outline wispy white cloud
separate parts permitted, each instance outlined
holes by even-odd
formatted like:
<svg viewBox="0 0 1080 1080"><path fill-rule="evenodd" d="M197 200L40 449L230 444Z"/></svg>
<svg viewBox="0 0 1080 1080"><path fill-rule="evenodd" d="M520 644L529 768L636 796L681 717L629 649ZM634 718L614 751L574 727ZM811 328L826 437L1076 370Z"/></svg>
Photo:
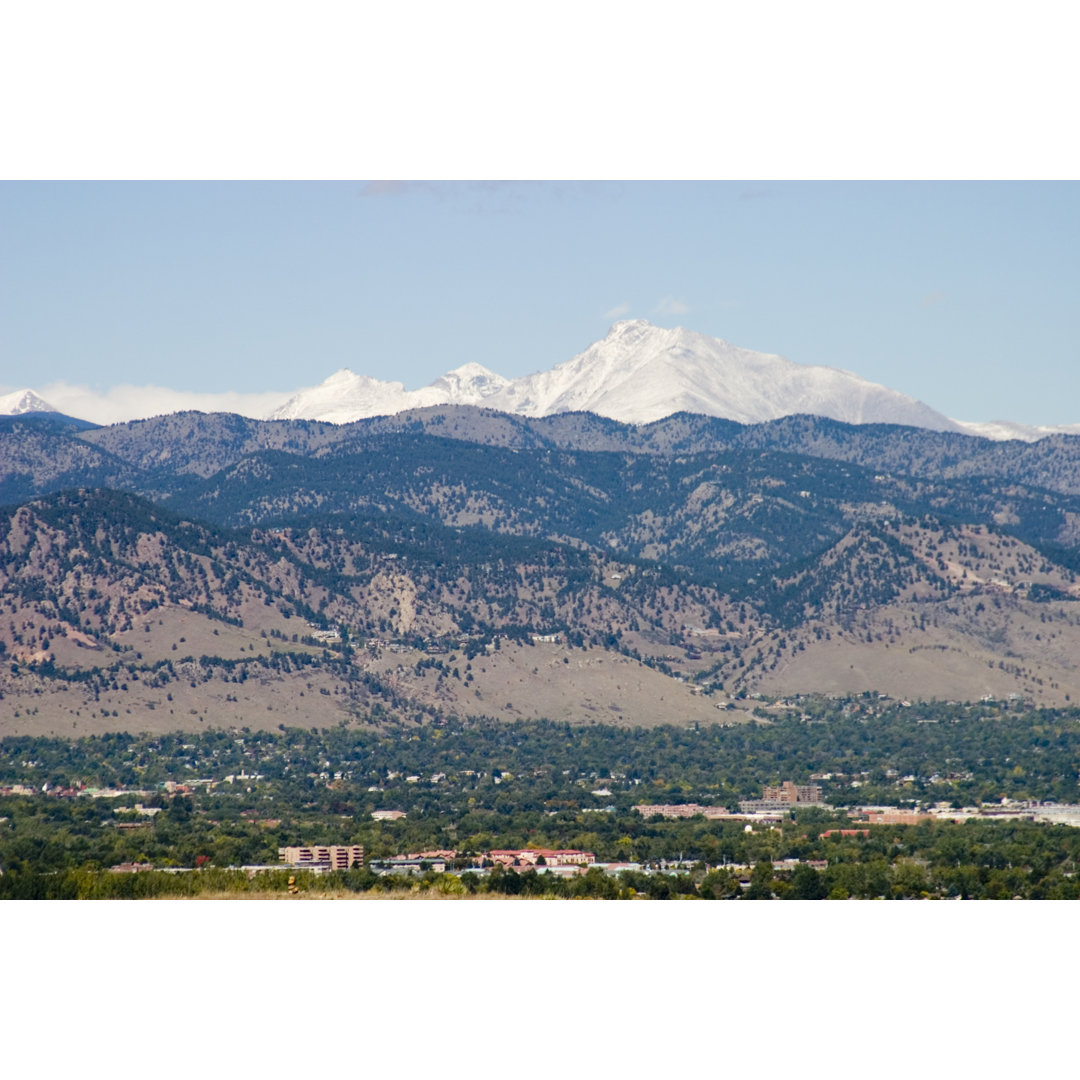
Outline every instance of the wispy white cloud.
<svg viewBox="0 0 1080 1080"><path fill-rule="evenodd" d="M932 307L940 305L946 301L946 293L938 291L934 291L926 294L922 297L920 304L923 307Z"/></svg>
<svg viewBox="0 0 1080 1080"><path fill-rule="evenodd" d="M185 410L197 410L207 412L231 412L250 417L261 418L289 398L292 392L268 392L252 393L232 392L208 393L180 391L158 386L118 385L103 392L61 381L48 384L35 391L59 412L101 424L109 424Z"/></svg>
<svg viewBox="0 0 1080 1080"><path fill-rule="evenodd" d="M690 311L689 307L685 302L678 298L669 295L661 299L653 310L655 314L672 315L679 315L684 314Z"/></svg>
<svg viewBox="0 0 1080 1080"><path fill-rule="evenodd" d="M606 319L617 318L630 312L630 305L624 301L605 312L603 317Z"/></svg>

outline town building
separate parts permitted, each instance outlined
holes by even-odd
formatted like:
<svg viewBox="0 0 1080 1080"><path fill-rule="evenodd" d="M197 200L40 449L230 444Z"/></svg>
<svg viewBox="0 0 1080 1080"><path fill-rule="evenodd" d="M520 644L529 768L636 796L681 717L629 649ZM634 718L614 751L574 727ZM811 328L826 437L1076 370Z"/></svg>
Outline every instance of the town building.
<svg viewBox="0 0 1080 1080"><path fill-rule="evenodd" d="M740 801L739 806L740 810L745 813L792 810L799 807L824 805L821 786L817 784L797 785L790 781L785 781L777 786L765 786L761 799Z"/></svg>
<svg viewBox="0 0 1080 1080"><path fill-rule="evenodd" d="M372 871L380 876L392 874L420 875L429 871L436 873L444 873L447 868L447 860L443 858L435 858L431 859L407 856L393 856L383 859L373 860L370 867Z"/></svg>
<svg viewBox="0 0 1080 1080"><path fill-rule="evenodd" d="M547 874L557 878L562 878L579 876L587 872L586 866L582 865L540 865L536 867L537 874Z"/></svg>
<svg viewBox="0 0 1080 1080"><path fill-rule="evenodd" d="M278 848L279 862L292 866L327 866L333 869L348 869L355 865L362 866L364 859L364 848L360 845L314 845L312 846L291 846Z"/></svg>
<svg viewBox="0 0 1080 1080"><path fill-rule="evenodd" d="M586 866L595 863L595 853L575 850L529 849L491 851L484 854L484 859L504 866L529 868L544 865L551 867L572 866Z"/></svg>
<svg viewBox="0 0 1080 1080"><path fill-rule="evenodd" d="M722 807L705 806L694 803L684 804L642 804L634 805L632 809L645 817L659 815L667 819L682 819L701 815L708 819L713 819L728 816L727 810Z"/></svg>
<svg viewBox="0 0 1080 1080"><path fill-rule="evenodd" d="M868 810L866 816L867 823L873 825L913 825L925 821L933 820L934 816L928 813L922 813L912 810L904 809Z"/></svg>
<svg viewBox="0 0 1080 1080"><path fill-rule="evenodd" d="M667 819L684 819L700 815L709 820L735 820L767 822L776 822L783 819L782 811L788 808L786 803L779 810L728 812L725 807L705 806L694 803L687 804L636 804L631 808L645 817L659 815Z"/></svg>
<svg viewBox="0 0 1080 1080"><path fill-rule="evenodd" d="M776 787L766 786L763 791L763 798L767 800L773 799L791 804L798 803L820 803L822 799L822 788L817 784L797 785L790 781L786 781Z"/></svg>

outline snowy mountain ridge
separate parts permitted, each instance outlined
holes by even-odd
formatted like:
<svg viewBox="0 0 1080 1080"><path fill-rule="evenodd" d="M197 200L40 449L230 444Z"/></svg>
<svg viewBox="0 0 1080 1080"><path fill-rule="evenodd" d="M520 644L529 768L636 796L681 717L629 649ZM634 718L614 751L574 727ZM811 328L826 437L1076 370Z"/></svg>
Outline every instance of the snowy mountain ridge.
<svg viewBox="0 0 1080 1080"><path fill-rule="evenodd" d="M482 406L531 418L582 410L625 423L644 424L684 411L753 424L803 412L854 424L896 424L1002 440L1016 439L1031 442L1056 434L1080 435L1080 425L1036 426L1003 421L971 422L951 419L921 401L841 369L796 363L780 355L752 351L681 327L665 329L638 318L614 323L607 335L576 356L548 370L510 380L474 362L464 364L416 390L341 368L319 384L290 394L183 394L158 387L123 387L97 397L87 389L51 383L47 392L59 394L60 410L28 388L0 396L0 416L59 411L106 424L189 409L234 412L257 419L307 419L342 424L374 416L391 416L407 410L450 404Z"/></svg>
<svg viewBox="0 0 1080 1080"><path fill-rule="evenodd" d="M483 405L501 411L536 417L571 411L587 411L626 423L644 424L684 410L752 424L796 413L811 413L851 423L894 423L947 431L962 431L961 425L912 398L839 369L801 365L780 356L752 351L683 328L663 329L642 319L615 322L607 336L571 359L545 372L507 380L476 364L467 364L418 390L408 391L399 382L383 382L342 369L318 386L301 391L269 415L270 419L301 418L342 423L377 415L389 415L411 408L445 404Z"/></svg>
<svg viewBox="0 0 1080 1080"><path fill-rule="evenodd" d="M951 420L918 401L839 369L798 364L778 355L756 352L682 328L662 329L641 319L616 323L605 338L551 371L518 379L485 403L496 409L536 416L568 411L588 411L627 423L647 423L681 411L722 417L744 423L756 423L795 413L811 413L851 423L900 423L940 430L958 430Z"/></svg>
<svg viewBox="0 0 1080 1080"><path fill-rule="evenodd" d="M431 385L415 390L406 390L401 382L383 381L344 369L339 370L317 386L299 391L283 404L269 413L266 419L311 419L341 424L372 416L391 415L409 409L446 404L479 404L508 384L508 380L475 363L468 363L436 379Z"/></svg>

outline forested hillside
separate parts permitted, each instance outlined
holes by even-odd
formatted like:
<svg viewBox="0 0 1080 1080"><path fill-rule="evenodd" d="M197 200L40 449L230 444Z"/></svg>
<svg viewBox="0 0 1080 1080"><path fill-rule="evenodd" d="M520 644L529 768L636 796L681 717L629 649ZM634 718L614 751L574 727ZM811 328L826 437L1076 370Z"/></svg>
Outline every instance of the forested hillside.
<svg viewBox="0 0 1080 1080"><path fill-rule="evenodd" d="M1080 496L1069 493L1074 439L1012 445L903 428L855 427L803 416L752 427L685 414L638 428L578 413L533 420L474 408L445 407L341 426L190 413L88 431L66 422L7 421L0 431L6 510L0 520L0 689L9 699L41 698L17 717L28 729L125 721L133 682L175 682L174 699L140 698L137 714L161 723L204 723L216 708L267 723L275 709L357 717L373 706L430 715L478 707L499 715L650 722L736 719L749 695L878 690L903 696L972 699L991 694L1064 704L1079 692ZM235 678L263 688L245 703L225 684Z"/></svg>

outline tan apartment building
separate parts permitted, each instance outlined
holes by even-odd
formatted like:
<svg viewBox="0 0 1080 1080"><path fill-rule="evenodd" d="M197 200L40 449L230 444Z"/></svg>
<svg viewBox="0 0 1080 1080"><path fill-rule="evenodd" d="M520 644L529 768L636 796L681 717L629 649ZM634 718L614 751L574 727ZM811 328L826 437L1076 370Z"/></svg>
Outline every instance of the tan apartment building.
<svg viewBox="0 0 1080 1080"><path fill-rule="evenodd" d="M763 799L781 801L790 804L817 803L822 801L822 788L817 784L797 785L789 780L775 787L767 786L763 789Z"/></svg>
<svg viewBox="0 0 1080 1080"><path fill-rule="evenodd" d="M354 864L362 866L364 858L364 848L360 845L314 845L312 846L292 846L279 848L279 861L288 865L301 867L308 866L328 866L332 869L350 869Z"/></svg>
<svg viewBox="0 0 1080 1080"><path fill-rule="evenodd" d="M764 786L762 799L740 801L739 807L742 812L747 813L790 810L800 806L823 805L822 790L819 784L797 785L790 781L784 781L779 786Z"/></svg>

